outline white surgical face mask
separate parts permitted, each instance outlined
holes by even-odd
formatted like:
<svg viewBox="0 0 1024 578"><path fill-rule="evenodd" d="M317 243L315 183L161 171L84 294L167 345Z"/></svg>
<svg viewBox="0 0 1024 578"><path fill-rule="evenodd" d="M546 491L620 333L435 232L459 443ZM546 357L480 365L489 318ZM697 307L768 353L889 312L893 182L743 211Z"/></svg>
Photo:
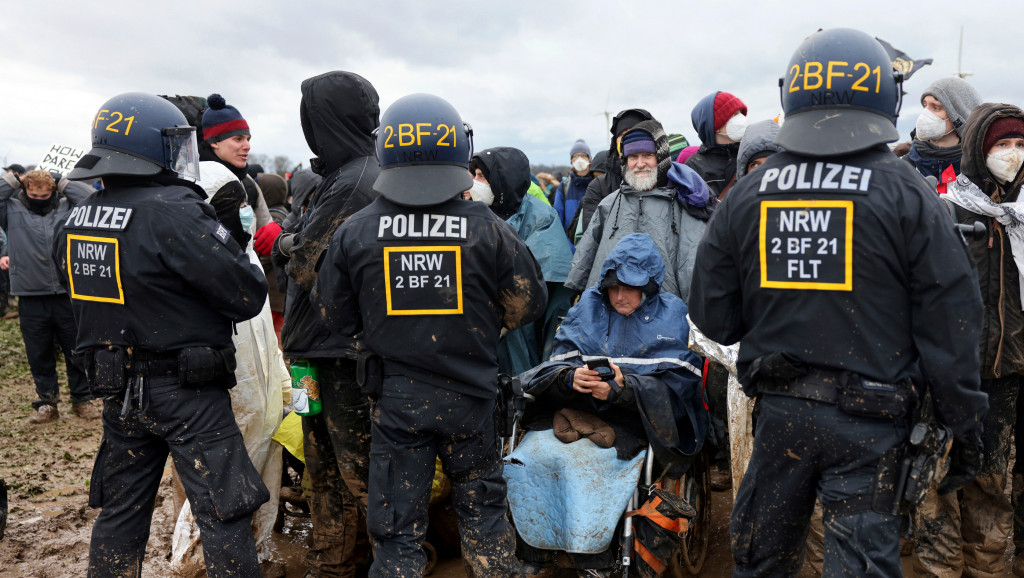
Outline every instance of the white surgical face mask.
<svg viewBox="0 0 1024 578"><path fill-rule="evenodd" d="M243 229L244 231L249 232L254 220L254 212L251 206L247 206L241 207L239 211L239 215Z"/></svg>
<svg viewBox="0 0 1024 578"><path fill-rule="evenodd" d="M578 157L572 161L572 167L578 172L583 172L587 170L590 165L590 161L584 157Z"/></svg>
<svg viewBox="0 0 1024 578"><path fill-rule="evenodd" d="M482 182L478 180L474 180L470 192L471 198L475 201L479 201L489 206L492 205L494 198L493 192L489 184Z"/></svg>
<svg viewBox="0 0 1024 578"><path fill-rule="evenodd" d="M1017 175L1024 163L1024 150L1015 148L1011 149L1007 149L988 154L986 158L986 166L997 179L1001 183L1007 183L1013 180Z"/></svg>
<svg viewBox="0 0 1024 578"><path fill-rule="evenodd" d="M740 142L742 139L748 126L748 121L744 114L737 113L724 125L724 134L730 139L735 142Z"/></svg>
<svg viewBox="0 0 1024 578"><path fill-rule="evenodd" d="M946 131L946 120L939 117L928 109L924 109L917 119L916 126L916 137L920 140L926 141L938 139L952 131Z"/></svg>

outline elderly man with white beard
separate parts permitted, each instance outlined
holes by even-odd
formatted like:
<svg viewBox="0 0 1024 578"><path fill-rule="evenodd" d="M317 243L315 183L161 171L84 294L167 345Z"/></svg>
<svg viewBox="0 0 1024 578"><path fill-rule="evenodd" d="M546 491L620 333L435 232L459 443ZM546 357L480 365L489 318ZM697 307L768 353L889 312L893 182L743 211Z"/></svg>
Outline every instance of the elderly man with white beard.
<svg viewBox="0 0 1024 578"><path fill-rule="evenodd" d="M600 282L600 266L618 241L631 233L645 233L653 239L666 265L666 274L661 289L687 300L697 246L707 224L686 207L703 190L703 203L707 204L707 188L697 175L686 166L671 161L667 137L661 124L655 120L646 120L622 135L618 142L624 180L620 188L602 201L577 246L566 287L579 293ZM670 168L673 179L669 179Z"/></svg>

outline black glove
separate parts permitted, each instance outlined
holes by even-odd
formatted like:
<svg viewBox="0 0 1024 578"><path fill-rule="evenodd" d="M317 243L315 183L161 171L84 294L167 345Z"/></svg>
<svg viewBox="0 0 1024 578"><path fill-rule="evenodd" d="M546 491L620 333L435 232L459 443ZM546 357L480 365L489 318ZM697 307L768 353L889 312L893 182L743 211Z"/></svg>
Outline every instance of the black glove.
<svg viewBox="0 0 1024 578"><path fill-rule="evenodd" d="M950 457L950 469L939 485L937 491L941 496L957 490L972 480L981 468L983 457L983 446L981 436L981 430L980 425L977 429L954 437Z"/></svg>

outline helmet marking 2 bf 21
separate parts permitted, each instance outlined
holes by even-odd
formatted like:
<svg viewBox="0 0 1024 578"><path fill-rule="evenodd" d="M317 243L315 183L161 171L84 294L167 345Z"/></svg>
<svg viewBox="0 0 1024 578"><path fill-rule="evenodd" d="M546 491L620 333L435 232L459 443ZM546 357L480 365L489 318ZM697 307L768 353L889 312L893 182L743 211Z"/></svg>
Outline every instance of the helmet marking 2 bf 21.
<svg viewBox="0 0 1024 578"><path fill-rule="evenodd" d="M790 60L785 77L781 78L779 84L785 119L774 142L788 151L809 156L828 156L853 153L899 138L895 125L901 102L902 71L895 70L884 47L869 35L857 30L838 28L818 32L805 39Z"/></svg>
<svg viewBox="0 0 1024 578"><path fill-rule="evenodd" d="M381 117L380 127L375 131L376 144L375 149L381 171L373 187L387 199L403 206L429 206L445 202L471 187L472 179L468 171L473 152L473 131L451 104L439 97L428 94L412 94L401 98L389 107Z"/></svg>

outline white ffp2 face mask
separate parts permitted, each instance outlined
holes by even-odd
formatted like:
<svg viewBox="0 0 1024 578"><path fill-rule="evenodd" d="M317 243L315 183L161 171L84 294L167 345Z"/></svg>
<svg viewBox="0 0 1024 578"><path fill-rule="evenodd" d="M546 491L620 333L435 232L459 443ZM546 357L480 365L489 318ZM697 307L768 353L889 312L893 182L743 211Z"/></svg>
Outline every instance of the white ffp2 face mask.
<svg viewBox="0 0 1024 578"><path fill-rule="evenodd" d="M742 139L748 126L748 120L744 114L736 114L724 125L724 134L730 139L735 142L740 142Z"/></svg>
<svg viewBox="0 0 1024 578"><path fill-rule="evenodd" d="M488 206L492 205L494 198L493 192L489 184L474 179L470 192L471 198L475 201L479 201Z"/></svg>
<svg viewBox="0 0 1024 578"><path fill-rule="evenodd" d="M986 158L986 166L999 182L1004 184L1010 182L1016 177L1024 163L1024 150L1017 148L1003 150L988 154Z"/></svg>
<svg viewBox="0 0 1024 578"><path fill-rule="evenodd" d="M585 171L589 168L590 164L589 160L583 157L578 157L572 161L572 166L577 172L581 172Z"/></svg>
<svg viewBox="0 0 1024 578"><path fill-rule="evenodd" d="M915 130L916 130L916 136L919 140L928 141L938 139L952 131L946 131L946 120L939 117L928 109L924 109L917 119Z"/></svg>

